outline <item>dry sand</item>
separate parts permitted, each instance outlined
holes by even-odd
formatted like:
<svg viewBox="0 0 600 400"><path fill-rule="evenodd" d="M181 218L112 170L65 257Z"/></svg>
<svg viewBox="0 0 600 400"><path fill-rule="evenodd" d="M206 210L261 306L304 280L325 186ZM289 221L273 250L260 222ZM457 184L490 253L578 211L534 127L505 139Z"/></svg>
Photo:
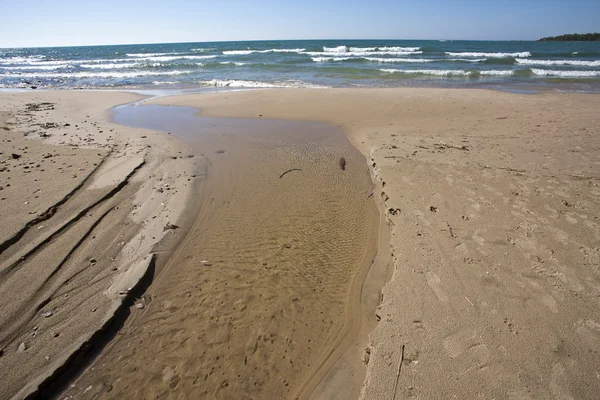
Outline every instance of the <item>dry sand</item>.
<svg viewBox="0 0 600 400"><path fill-rule="evenodd" d="M314 147L298 136L298 140L278 141L272 136L257 141L235 137L233 133L199 143L212 167L195 199L202 199L199 216L189 234L144 296L145 309L135 309L122 331L64 395L73 398L363 398L365 399L423 398L593 399L600 393L600 96L574 94L517 95L483 90L369 89L368 90L267 90L182 96L151 101L201 107L203 116L325 121L342 127L352 142L368 159L383 223L380 228L378 254L360 291L375 246L373 231L378 216L364 196L370 189L368 180L359 179L365 160L342 141L324 143L316 138ZM44 366L43 352L30 353L36 342L44 351L63 351L79 334L69 333L71 341L54 346L40 340L54 328L42 324L58 320L59 312L46 319L35 313L36 301L23 301L21 306L36 319L24 323L14 316L9 326L20 326L8 347L4 341L0 372L9 376L11 394L28 380L25 373ZM35 95L65 105L62 116L95 111L95 118L106 118L99 112L134 95L55 93ZM85 171L93 170L95 159L82 156L68 163ZM31 102L24 95L2 95L4 105ZM351 174L341 175L336 156L342 149ZM27 352L35 357L20 356L18 344L26 340L34 342ZM107 302L92 285L90 305ZM159 133L153 145L181 142ZM44 283L17 288L46 294ZM279 179L277 174L300 163L306 166ZM90 271L89 252L80 252L85 271ZM73 307L72 315L89 315L88 307ZM144 131L110 125L110 128L139 135ZM17 228L29 218L10 213ZM14 304L10 294L3 294L2 304ZM306 207L304 213L283 203ZM314 198L327 199L319 209ZM86 294L83 283L74 293ZM118 226L124 236L128 226ZM142 148L130 145L133 154ZM389 280L379 297L378 289ZM225 153L214 153L226 145Z"/></svg>
<svg viewBox="0 0 600 400"><path fill-rule="evenodd" d="M356 146L370 159L391 236L389 252L393 257L393 277L383 291L383 302L376 313L381 320L371 336L366 354L347 354L350 361L364 357L369 363L361 395L363 399L414 398L527 398L590 399L600 394L600 152L600 97L593 95L561 94L522 95L480 90L392 89L388 90L276 90L170 98L167 103L199 106L207 116L304 119L333 122L343 127ZM314 397L346 398L330 388L352 386L344 372L350 364L340 363Z"/></svg>
<svg viewBox="0 0 600 400"><path fill-rule="evenodd" d="M96 333L113 329L112 321L127 313L135 294L163 261L156 262L155 246L168 250L184 232L163 231L167 222L186 226L177 220L183 215L186 199L192 195L193 182L190 178L205 162L201 159L183 158L180 153L186 151L185 143L166 134L126 128L109 122L108 108L141 98L135 94L100 92L52 92L0 93L0 187L0 218L2 225L0 236L0 399L22 398L41 389L44 398L45 383L75 355L93 349L99 338ZM163 195L156 194L154 188L167 185L173 190Z"/></svg>

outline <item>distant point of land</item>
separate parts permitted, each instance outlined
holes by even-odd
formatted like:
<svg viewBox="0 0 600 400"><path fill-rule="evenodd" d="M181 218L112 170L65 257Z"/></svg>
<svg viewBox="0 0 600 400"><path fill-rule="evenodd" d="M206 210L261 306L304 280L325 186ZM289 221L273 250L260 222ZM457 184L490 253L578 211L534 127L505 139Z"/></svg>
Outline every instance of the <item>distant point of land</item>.
<svg viewBox="0 0 600 400"><path fill-rule="evenodd" d="M559 36L551 37L547 37L539 39L539 41L600 41L600 33L588 33L586 34L567 34Z"/></svg>

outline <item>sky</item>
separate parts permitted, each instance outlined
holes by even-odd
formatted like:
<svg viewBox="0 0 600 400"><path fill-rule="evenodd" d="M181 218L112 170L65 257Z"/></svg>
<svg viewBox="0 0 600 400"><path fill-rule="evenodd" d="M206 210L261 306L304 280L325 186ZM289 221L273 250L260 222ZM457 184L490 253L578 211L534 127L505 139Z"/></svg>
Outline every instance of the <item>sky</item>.
<svg viewBox="0 0 600 400"><path fill-rule="evenodd" d="M600 32L600 0L451 0L411 1L397 0L245 0L160 0L50 0L30 1L0 0L0 47L28 47L150 43L256 40L317 39L398 39L535 40L541 37L570 33Z"/></svg>

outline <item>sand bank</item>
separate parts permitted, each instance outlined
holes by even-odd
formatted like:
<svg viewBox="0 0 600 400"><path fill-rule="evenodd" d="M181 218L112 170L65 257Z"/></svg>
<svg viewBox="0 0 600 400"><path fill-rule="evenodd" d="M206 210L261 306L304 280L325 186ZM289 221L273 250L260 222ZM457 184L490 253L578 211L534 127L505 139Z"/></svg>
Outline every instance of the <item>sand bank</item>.
<svg viewBox="0 0 600 400"><path fill-rule="evenodd" d="M109 107L137 100L142 96L126 93L53 91L49 92L0 93L0 187L0 218L2 225L0 241L0 369L2 376L0 399L21 398L36 392L42 383L41 393L47 395L47 384L72 363L67 362L81 350L93 351L101 341L100 331L110 332L129 311L135 296L151 279L155 269L165 262L156 255L156 248L168 251L185 230L164 229L167 224L186 225L179 221L187 199L193 192L196 171L201 169L204 160L182 157L187 154L185 142L165 134L123 127L110 122ZM156 193L157 186L170 188L168 192Z"/></svg>
<svg viewBox="0 0 600 400"><path fill-rule="evenodd" d="M369 362L361 397L366 399L403 398L594 398L600 390L600 315L598 304L600 285L600 135L600 96L565 94L522 95L478 90L394 89L390 90L278 90L170 98L167 103L199 106L203 115L223 117L282 118L327 121L342 126L357 147L368 157L378 184L377 196L383 200L391 238L389 252L393 259L393 277L383 291L383 303L376 312L380 322L371 336L367 352L355 356Z"/></svg>

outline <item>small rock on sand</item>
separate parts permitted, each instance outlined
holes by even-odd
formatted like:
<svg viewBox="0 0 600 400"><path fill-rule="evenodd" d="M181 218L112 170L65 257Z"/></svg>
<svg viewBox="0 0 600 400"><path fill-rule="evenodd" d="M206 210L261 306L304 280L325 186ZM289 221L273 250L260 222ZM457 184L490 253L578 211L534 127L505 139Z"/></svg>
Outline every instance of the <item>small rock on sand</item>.
<svg viewBox="0 0 600 400"><path fill-rule="evenodd" d="M18 352L22 352L21 353L25 351L29 348L28 344L26 342L22 342L18 347Z"/></svg>

